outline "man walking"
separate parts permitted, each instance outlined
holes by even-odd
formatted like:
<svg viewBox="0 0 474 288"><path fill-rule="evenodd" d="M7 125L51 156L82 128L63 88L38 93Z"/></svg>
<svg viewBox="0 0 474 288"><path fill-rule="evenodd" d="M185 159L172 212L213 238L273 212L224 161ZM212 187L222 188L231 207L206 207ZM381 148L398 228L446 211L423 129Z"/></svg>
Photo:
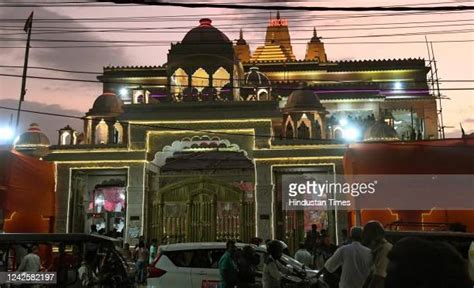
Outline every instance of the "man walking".
<svg viewBox="0 0 474 288"><path fill-rule="evenodd" d="M383 227L381 223L377 221L370 221L364 226L363 237L364 241L364 245L371 249L373 256L374 269L370 279L369 288L381 288L385 287L385 279L387 275L387 269L389 262L388 254L392 248L392 244L391 244L384 238L385 232Z"/></svg>
<svg viewBox="0 0 474 288"><path fill-rule="evenodd" d="M30 252L22 259L20 264L18 267L17 271L20 272L38 272L41 268L41 261L39 255L39 249L38 245L33 245L31 248Z"/></svg>
<svg viewBox="0 0 474 288"><path fill-rule="evenodd" d="M361 227L353 227L351 230L351 237L352 243L340 247L336 251L326 262L323 269L317 274L318 278L322 274L326 272L332 273L342 266L342 272L339 284L339 288L362 288L370 273L372 265L372 254L370 249L361 245L362 235L363 231Z"/></svg>

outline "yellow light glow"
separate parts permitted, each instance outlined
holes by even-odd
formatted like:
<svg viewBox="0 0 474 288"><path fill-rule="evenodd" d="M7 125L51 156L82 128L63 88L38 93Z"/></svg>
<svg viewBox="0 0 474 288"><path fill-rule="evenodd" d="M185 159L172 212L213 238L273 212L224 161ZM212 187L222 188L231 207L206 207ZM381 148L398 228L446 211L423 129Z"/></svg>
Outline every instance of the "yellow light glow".
<svg viewBox="0 0 474 288"><path fill-rule="evenodd" d="M425 222L425 217L426 217L430 216L437 207L433 207L433 209L432 207L428 213L421 213L421 219L422 224ZM423 225L422 226L422 230L425 230L425 226L424 228Z"/></svg>
<svg viewBox="0 0 474 288"><path fill-rule="evenodd" d="M288 161L297 160L295 161L302 160L341 160L345 157L341 156L315 156L311 157L283 157L263 158L254 158L255 161Z"/></svg>
<svg viewBox="0 0 474 288"><path fill-rule="evenodd" d="M191 120L185 121L187 120L173 121L130 121L127 123L132 124L181 124L208 123L245 123L266 122L270 122L271 124L271 119L267 118L263 118L259 119L239 119L217 120ZM159 127L149 127L152 128L161 128Z"/></svg>
<svg viewBox="0 0 474 288"><path fill-rule="evenodd" d="M146 160L94 160L86 161L88 160L74 161L65 161L57 160L53 162L55 163L62 164L82 164L80 163L87 164L92 164L97 163L95 164L108 163L148 163L148 161Z"/></svg>
<svg viewBox="0 0 474 288"><path fill-rule="evenodd" d="M167 130L151 131L147 131L146 140L146 148L147 146L146 152L147 154L151 151L150 146L150 135L154 134L158 135L163 134L187 134L191 133L198 134L217 134L222 133L226 134L231 133L235 133L237 132L241 134L245 134L248 133L248 136L253 136L255 132L254 129L215 129L211 130L207 130L200 133L198 131L194 130L171 131ZM230 136L234 136L234 135L228 135ZM236 135L235 136L239 136L240 135ZM254 149L255 151L255 147L254 145Z"/></svg>
<svg viewBox="0 0 474 288"><path fill-rule="evenodd" d="M4 221L5 222L9 222L13 220L15 214L16 216L17 212L18 211L13 211L15 212L12 212L9 218L5 218Z"/></svg>
<svg viewBox="0 0 474 288"><path fill-rule="evenodd" d="M304 145L272 145L271 148L265 148L255 149L258 151L262 151L283 150L291 150L318 149L344 149L348 147L348 145L346 144L323 144L319 145L315 144L310 145L306 145L302 144Z"/></svg>
<svg viewBox="0 0 474 288"><path fill-rule="evenodd" d="M128 153L141 152L145 152L147 151L143 149L131 150L133 149L121 148L117 148L99 149L101 148L94 149L90 148L92 149L69 149L65 150L61 149L57 150L53 150L49 153L54 154L61 154L82 153Z"/></svg>

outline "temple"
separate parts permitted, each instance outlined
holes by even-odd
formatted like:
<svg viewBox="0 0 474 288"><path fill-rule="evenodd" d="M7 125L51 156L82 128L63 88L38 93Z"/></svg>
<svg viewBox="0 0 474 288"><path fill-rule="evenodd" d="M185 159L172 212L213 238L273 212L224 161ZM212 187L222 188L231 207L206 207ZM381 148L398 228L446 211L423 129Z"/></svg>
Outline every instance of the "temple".
<svg viewBox="0 0 474 288"><path fill-rule="evenodd" d="M438 139L436 98L430 93L426 75L430 70L422 59L336 61L327 56L324 43L315 30L308 37L305 59L297 61L292 49L289 24L279 13L269 21L264 44L251 51L242 31L234 43L209 18L204 18L177 43L172 43L167 56L167 62L160 66L105 67L98 79L103 82L103 91L83 117L84 131L76 131L68 126L59 130L58 143L49 147L49 153L44 158L55 163L57 212L54 225L57 232L87 232L90 224L94 223L108 231L115 229L122 232L127 242L134 243L139 235L160 239L167 238L169 242L222 240L232 238L248 241L251 237L278 238L296 244L311 224L318 223L319 228L331 227L331 236L348 225L348 212L327 210L303 211L282 210L282 180L285 175L303 174L312 176L344 174L343 158L348 142L372 142Z"/></svg>

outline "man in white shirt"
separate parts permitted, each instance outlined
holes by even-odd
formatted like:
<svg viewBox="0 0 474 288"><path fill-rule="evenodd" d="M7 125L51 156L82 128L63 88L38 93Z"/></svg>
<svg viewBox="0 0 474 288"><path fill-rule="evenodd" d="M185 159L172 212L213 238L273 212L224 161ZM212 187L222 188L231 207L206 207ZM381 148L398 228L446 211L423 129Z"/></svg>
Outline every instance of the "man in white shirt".
<svg viewBox="0 0 474 288"><path fill-rule="evenodd" d="M340 267L342 266L342 272L339 284L339 288L362 288L371 271L372 263L372 254L370 249L361 244L362 234L363 231L361 227L352 227L350 236L353 243L345 245L337 249L333 256L330 257L326 262L323 269L318 274L318 276L326 272L332 273Z"/></svg>
<svg viewBox="0 0 474 288"><path fill-rule="evenodd" d="M39 251L39 247L37 245L33 245L31 248L31 252L25 256L23 258L17 270L19 272L38 272L41 268L41 263L40 258L38 255Z"/></svg>
<svg viewBox="0 0 474 288"><path fill-rule="evenodd" d="M306 248L304 243L303 242L299 244L299 248L296 252L294 256L295 259L303 264L307 267L312 267L313 262L313 258L311 254Z"/></svg>

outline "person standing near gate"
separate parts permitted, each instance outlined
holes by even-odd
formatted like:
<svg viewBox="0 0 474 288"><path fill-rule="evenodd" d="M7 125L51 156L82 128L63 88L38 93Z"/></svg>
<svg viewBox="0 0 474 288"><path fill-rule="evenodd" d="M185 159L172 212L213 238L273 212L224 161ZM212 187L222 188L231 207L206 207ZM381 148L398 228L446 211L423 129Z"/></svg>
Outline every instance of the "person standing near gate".
<svg viewBox="0 0 474 288"><path fill-rule="evenodd" d="M226 251L220 259L218 263L219 270L220 276L221 281L220 288L234 288L237 283L237 266L234 260L234 256L237 249L234 240L228 240L226 244Z"/></svg>
<svg viewBox="0 0 474 288"><path fill-rule="evenodd" d="M333 273L340 267L342 267L342 272L339 283L339 288L362 288L370 273L372 266L372 253L370 249L361 244L363 231L361 227L352 227L350 234L352 242L351 244L344 245L337 249L335 253L328 259L324 265L323 269L318 272L317 277L324 273L328 272Z"/></svg>

